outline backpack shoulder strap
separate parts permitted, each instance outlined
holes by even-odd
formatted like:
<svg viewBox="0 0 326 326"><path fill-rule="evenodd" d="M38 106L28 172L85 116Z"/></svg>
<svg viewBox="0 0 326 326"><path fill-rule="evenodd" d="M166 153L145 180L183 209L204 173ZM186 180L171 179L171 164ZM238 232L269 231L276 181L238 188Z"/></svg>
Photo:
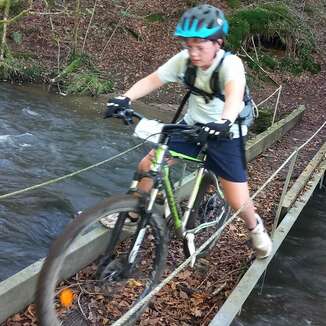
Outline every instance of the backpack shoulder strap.
<svg viewBox="0 0 326 326"><path fill-rule="evenodd" d="M219 71L224 61L225 57L232 54L231 52L224 52L223 56L217 66L214 70L211 77L210 82L210 87L213 93L214 97L216 97L223 101L224 102L225 101L225 97L224 96L221 92L219 84Z"/></svg>
<svg viewBox="0 0 326 326"><path fill-rule="evenodd" d="M197 67L191 63L191 59L189 58L188 57L186 64L186 70L185 70L183 82L184 82L186 86L194 86L196 78L197 72Z"/></svg>
<svg viewBox="0 0 326 326"><path fill-rule="evenodd" d="M224 102L226 98L222 94L219 88L219 70L223 63L226 56L231 54L231 52L224 52L223 56L217 66L214 70L210 79L210 87L213 93L209 93L194 86L196 78L197 71L197 67L191 63L190 57L187 59L186 68L183 81L185 85L190 91L192 94L197 95L204 97L206 104L210 101L215 97L219 98L220 100Z"/></svg>
<svg viewBox="0 0 326 326"><path fill-rule="evenodd" d="M192 94L202 96L207 104L210 101L214 98L214 95L198 88L195 85L194 87L197 73L197 67L191 63L191 61L189 57L186 64L186 68L183 81L185 85Z"/></svg>

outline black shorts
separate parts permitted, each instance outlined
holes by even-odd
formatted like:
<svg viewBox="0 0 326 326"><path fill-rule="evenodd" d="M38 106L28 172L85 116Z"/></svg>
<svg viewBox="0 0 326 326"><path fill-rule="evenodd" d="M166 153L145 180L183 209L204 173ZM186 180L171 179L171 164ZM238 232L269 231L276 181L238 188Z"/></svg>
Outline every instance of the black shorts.
<svg viewBox="0 0 326 326"><path fill-rule="evenodd" d="M229 181L236 182L247 182L247 174L246 167L244 163L244 155L240 138L236 138L234 139L216 139L208 140L207 153L207 159L205 165L206 168L214 172L218 176ZM169 141L168 145L170 150L196 158L200 151L200 146L190 142L180 137L180 138L175 137Z"/></svg>

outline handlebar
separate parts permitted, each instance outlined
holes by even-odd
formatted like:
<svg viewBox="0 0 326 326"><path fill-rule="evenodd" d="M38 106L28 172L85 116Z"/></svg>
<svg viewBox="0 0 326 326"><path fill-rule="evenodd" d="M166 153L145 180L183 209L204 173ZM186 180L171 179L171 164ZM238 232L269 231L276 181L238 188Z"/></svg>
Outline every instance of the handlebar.
<svg viewBox="0 0 326 326"><path fill-rule="evenodd" d="M203 128L204 124L198 123L192 125L168 123L169 124L162 124L161 134L163 135L162 141L174 133L181 133L186 136L187 136L196 142L203 144L207 142L207 134L203 132ZM142 115L131 108L129 109L121 110L116 112L112 117L118 118L123 120L125 124L130 125L134 123L133 117L139 120L146 118ZM217 136L219 137L232 138L232 133L228 132Z"/></svg>

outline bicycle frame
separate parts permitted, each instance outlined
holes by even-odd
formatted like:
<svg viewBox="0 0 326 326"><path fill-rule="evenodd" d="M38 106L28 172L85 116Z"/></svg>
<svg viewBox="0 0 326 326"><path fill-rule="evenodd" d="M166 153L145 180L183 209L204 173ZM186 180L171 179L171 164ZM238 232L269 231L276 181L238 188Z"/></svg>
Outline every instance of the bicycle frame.
<svg viewBox="0 0 326 326"><path fill-rule="evenodd" d="M163 186L166 195L165 216L171 215L173 220L176 232L180 237L184 237L189 230L186 230L186 226L195 201L205 170L203 164L206 158L206 153L202 159L198 159L176 152L172 152L172 157L182 159L180 160L192 161L201 164L196 173L193 189L191 193L183 214L180 212L174 192L174 187L170 178L170 168L166 162L166 153L168 150L168 146L160 143L154 151L154 156L149 173L155 183L150 193L149 200L146 208L146 212L150 212L152 209L156 199L157 195ZM136 191L138 180L133 180L133 181L130 187L130 191ZM211 226L215 222L200 226L200 229ZM191 230L191 233L197 233L199 230Z"/></svg>

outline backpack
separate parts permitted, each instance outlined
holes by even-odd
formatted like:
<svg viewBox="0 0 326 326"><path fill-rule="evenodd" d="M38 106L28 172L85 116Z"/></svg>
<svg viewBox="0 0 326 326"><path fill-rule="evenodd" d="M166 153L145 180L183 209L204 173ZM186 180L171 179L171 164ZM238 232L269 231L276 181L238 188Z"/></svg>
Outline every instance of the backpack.
<svg viewBox="0 0 326 326"><path fill-rule="evenodd" d="M219 70L224 61L225 56L232 54L229 52L225 52L219 63L213 72L210 81L210 87L213 93L209 93L198 88L194 86L197 72L197 67L192 64L190 58L188 60L183 82L189 90L186 95L188 99L191 94L202 96L204 97L206 104L210 101L215 97L219 98L220 100L224 102L226 98L222 94L219 87ZM244 103L244 107L235 121L239 124L245 125L249 127L253 124L255 116L257 118L256 110L255 112L256 107L253 100L248 86L246 85L243 99Z"/></svg>

